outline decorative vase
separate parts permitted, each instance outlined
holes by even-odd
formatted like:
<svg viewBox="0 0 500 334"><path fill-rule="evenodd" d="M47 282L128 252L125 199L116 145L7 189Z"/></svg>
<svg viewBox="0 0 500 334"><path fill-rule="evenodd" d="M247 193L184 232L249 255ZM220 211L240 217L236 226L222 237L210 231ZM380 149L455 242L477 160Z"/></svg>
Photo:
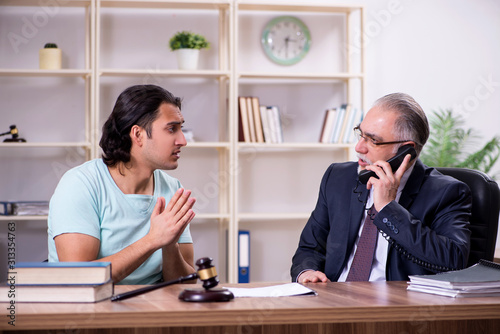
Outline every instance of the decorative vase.
<svg viewBox="0 0 500 334"><path fill-rule="evenodd" d="M198 66L198 61L200 49L179 49L175 51L176 55L178 64L178 68L182 70L196 70Z"/></svg>
<svg viewBox="0 0 500 334"><path fill-rule="evenodd" d="M54 70L55 69L61 69L62 57L62 53L61 49L55 48L44 48L39 50L39 68L42 69Z"/></svg>

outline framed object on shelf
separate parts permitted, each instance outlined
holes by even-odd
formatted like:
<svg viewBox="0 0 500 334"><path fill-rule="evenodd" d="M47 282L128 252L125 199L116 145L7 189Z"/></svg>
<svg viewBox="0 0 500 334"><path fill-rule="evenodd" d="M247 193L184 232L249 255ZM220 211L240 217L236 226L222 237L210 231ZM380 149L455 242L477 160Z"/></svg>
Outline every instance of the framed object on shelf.
<svg viewBox="0 0 500 334"><path fill-rule="evenodd" d="M310 32L306 24L296 17L290 16L278 16L267 23L263 31L261 41L263 49L268 58L274 62L281 65L292 65L297 63L305 57L309 51L311 43L311 37Z"/></svg>

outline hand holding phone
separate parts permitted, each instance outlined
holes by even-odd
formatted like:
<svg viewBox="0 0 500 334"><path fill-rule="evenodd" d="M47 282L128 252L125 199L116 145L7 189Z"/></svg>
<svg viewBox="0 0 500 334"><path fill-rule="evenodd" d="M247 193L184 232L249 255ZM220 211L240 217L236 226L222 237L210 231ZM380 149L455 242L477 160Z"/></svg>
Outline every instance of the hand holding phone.
<svg viewBox="0 0 500 334"><path fill-rule="evenodd" d="M395 156L391 158L387 161L390 165L393 172L394 172L399 168L403 161L406 156L410 153L411 157L410 161L414 159L418 155L412 145L404 145L399 148ZM368 182L369 178L372 177L379 178L374 171L368 170L362 170L358 176L360 182L364 184Z"/></svg>

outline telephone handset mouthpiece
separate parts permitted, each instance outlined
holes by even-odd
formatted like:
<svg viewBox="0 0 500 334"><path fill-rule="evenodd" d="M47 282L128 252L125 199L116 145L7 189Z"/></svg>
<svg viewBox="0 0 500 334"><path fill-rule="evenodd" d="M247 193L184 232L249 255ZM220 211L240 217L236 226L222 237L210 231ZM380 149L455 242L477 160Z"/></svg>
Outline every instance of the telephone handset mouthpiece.
<svg viewBox="0 0 500 334"><path fill-rule="evenodd" d="M386 161L390 164L393 173L397 170L402 163L407 154L411 155L410 161L416 158L417 154L413 146L409 145L404 145L399 148L395 156ZM366 184L370 177L378 178L375 172L365 169L360 172L358 176L359 180L362 184Z"/></svg>

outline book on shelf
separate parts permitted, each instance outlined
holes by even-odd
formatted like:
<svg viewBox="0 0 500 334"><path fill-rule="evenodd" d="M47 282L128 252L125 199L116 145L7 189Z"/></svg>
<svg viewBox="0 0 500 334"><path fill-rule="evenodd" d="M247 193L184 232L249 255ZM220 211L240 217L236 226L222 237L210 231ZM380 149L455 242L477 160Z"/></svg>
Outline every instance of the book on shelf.
<svg viewBox="0 0 500 334"><path fill-rule="evenodd" d="M453 297L475 297L500 296L500 264L485 260L480 260L478 263L464 269L452 271L431 275L413 275L409 276L410 280L408 284L407 290Z"/></svg>
<svg viewBox="0 0 500 334"><path fill-rule="evenodd" d="M353 132L354 127L361 123L363 116L363 114L361 110L356 108L352 108L350 114L346 129L346 130L342 139L342 143L348 144L353 142L357 139L355 137L354 130Z"/></svg>
<svg viewBox="0 0 500 334"><path fill-rule="evenodd" d="M238 98L239 104L239 111L240 115L239 120L239 126L241 130L239 134L239 141L246 142L251 142L250 131L248 115L246 97L239 96L241 97Z"/></svg>
<svg viewBox="0 0 500 334"><path fill-rule="evenodd" d="M363 113L349 104L342 104L340 107L327 109L324 116L319 141L321 143L342 143L347 144L354 141L353 129L355 125L361 121Z"/></svg>
<svg viewBox="0 0 500 334"><path fill-rule="evenodd" d="M260 105L258 97L250 97L251 100L253 117L255 125L256 141L256 142L260 143L264 143L265 141L264 137L262 121L260 111Z"/></svg>
<svg viewBox="0 0 500 334"><path fill-rule="evenodd" d="M0 286L0 302L5 302L9 303L16 302L42 302L47 303L58 302L65 303L70 302L87 303L103 301L112 297L114 292L114 285L111 279L106 282L98 284L58 284L50 285L46 284L40 285L33 285L11 284Z"/></svg>
<svg viewBox="0 0 500 334"><path fill-rule="evenodd" d="M14 277L17 284L27 284L31 285L44 284L50 285L61 284L101 284L111 279L111 262L17 262L15 268L8 272L9 277Z"/></svg>
<svg viewBox="0 0 500 334"><path fill-rule="evenodd" d="M271 141L269 142L274 143L283 143L284 139L283 138L282 124L281 119L279 108L276 106L266 106L267 111L268 115Z"/></svg>
<svg viewBox="0 0 500 334"><path fill-rule="evenodd" d="M250 141L251 142L257 142L256 136L256 132L254 115L252 107L252 102L251 97L245 97L245 101L247 105L247 115L249 127Z"/></svg>
<svg viewBox="0 0 500 334"><path fill-rule="evenodd" d="M251 97L239 96L239 109L240 113L239 122L239 142L260 143L283 143L283 136L281 118L278 106L272 106L260 105L259 97Z"/></svg>
<svg viewBox="0 0 500 334"><path fill-rule="evenodd" d="M335 121L337 110L336 108L326 109L323 122L322 129L320 136L320 142L323 143L329 143L332 136L333 128L334 123Z"/></svg>
<svg viewBox="0 0 500 334"><path fill-rule="evenodd" d="M335 120L334 127L331 138L330 142L333 143L338 143L340 136L341 129L342 129L345 117L346 109L346 105L344 104L342 105L341 105L336 116L337 116Z"/></svg>
<svg viewBox="0 0 500 334"><path fill-rule="evenodd" d="M48 215L49 209L49 201L0 201L0 214L3 215Z"/></svg>
<svg viewBox="0 0 500 334"><path fill-rule="evenodd" d="M340 127L339 133L336 139L337 144L338 143L344 143L343 139L348 130L351 131L352 133L352 128L348 129L348 126L350 119L352 111L352 108L350 104L345 104L340 107L344 109L344 118Z"/></svg>
<svg viewBox="0 0 500 334"><path fill-rule="evenodd" d="M264 142L267 143L271 143L272 141L271 134L270 121L270 117L267 108L268 107L264 105L260 105L259 108L260 108L260 112L262 124L264 138Z"/></svg>

